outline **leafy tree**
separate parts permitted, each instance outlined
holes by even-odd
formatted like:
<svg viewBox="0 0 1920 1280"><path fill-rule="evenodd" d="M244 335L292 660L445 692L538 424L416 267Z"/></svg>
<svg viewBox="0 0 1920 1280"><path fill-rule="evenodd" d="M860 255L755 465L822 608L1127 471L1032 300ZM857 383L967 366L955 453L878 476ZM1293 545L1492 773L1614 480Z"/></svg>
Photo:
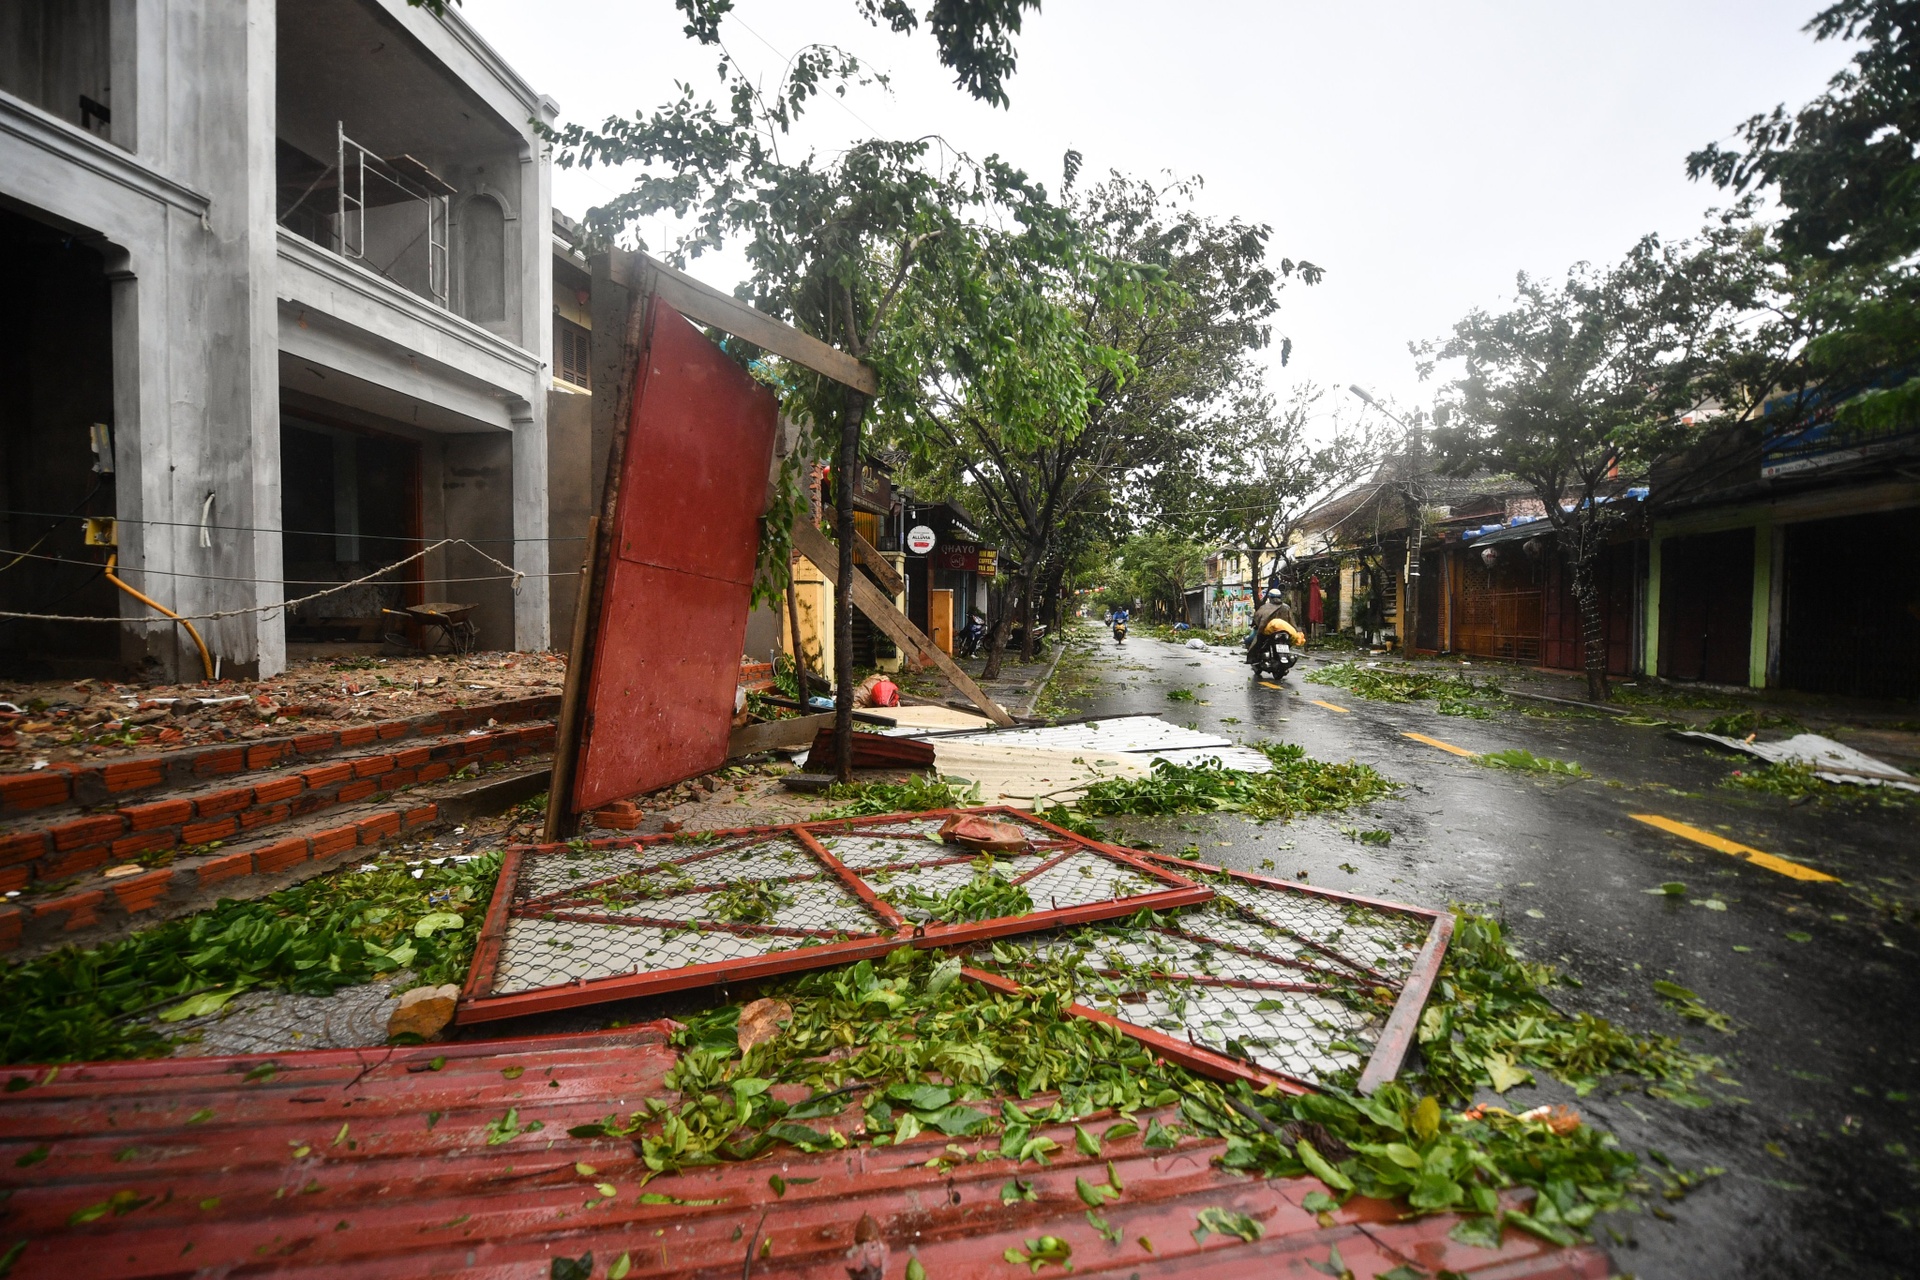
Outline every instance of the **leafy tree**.
<svg viewBox="0 0 1920 1280"><path fill-rule="evenodd" d="M1030 661L1036 603L1054 598L1076 548L1100 538L1125 536L1130 509L1153 510L1175 489L1169 477L1194 473L1201 451L1216 447L1243 401L1257 399L1260 370L1251 357L1268 342L1281 281L1296 272L1311 283L1322 274L1312 263L1267 263L1269 228L1233 219L1207 219L1190 207L1194 183L1160 186L1114 175L1073 201L1074 216L1097 254L1063 298L1083 336L1084 413L1058 416L1021 442L990 392L997 363L956 360L950 381L927 385L902 435L914 450L916 474L934 490L962 493L1018 551L1021 575L1014 585L1025 625L1022 655ZM995 673L1012 616L1002 609L987 671ZM1081 161L1070 152L1065 175L1070 188Z"/></svg>
<svg viewBox="0 0 1920 1280"><path fill-rule="evenodd" d="M1119 562L1124 588L1134 598L1145 602L1149 611L1175 621L1184 619L1184 600L1187 589L1203 580L1205 572L1205 551L1200 545L1163 530L1155 530L1136 534L1120 548Z"/></svg>
<svg viewBox="0 0 1920 1280"><path fill-rule="evenodd" d="M976 98L1002 108L1009 104L1004 85L1016 70L1017 59L1012 38L1021 32L1024 11L1040 9L1040 0L935 0L921 18L905 0L852 0L857 13L876 27L883 21L895 33L912 33L924 22L936 40L940 62L955 73L956 84ZM675 0L676 7L689 18L684 33L702 44L720 44L723 19L734 8L734 0ZM440 16L462 0L407 0L408 4Z"/></svg>
<svg viewBox="0 0 1920 1280"><path fill-rule="evenodd" d="M1784 348L1796 357L1771 390L1799 391L1817 385L1819 402L1837 404L1837 429L1874 431L1909 425L1920 416L1920 382L1910 378L1920 361L1920 275L1913 256L1920 247L1920 4L1909 0L1841 0L1819 11L1806 27L1817 40L1861 41L1862 45L1822 93L1790 115L1783 105L1749 118L1736 131L1741 146L1708 145L1688 156L1688 173L1738 193L1776 195L1783 212L1770 231L1788 302L1765 353Z"/></svg>
<svg viewBox="0 0 1920 1280"><path fill-rule="evenodd" d="M1684 412L1701 408L1723 383L1728 354L1745 344L1744 322L1754 309L1748 259L1713 239L1669 245L1649 235L1615 266L1576 265L1560 283L1519 276L1514 304L1505 311L1476 310L1456 324L1451 338L1421 347L1424 375L1435 360L1457 362L1460 371L1443 392L1452 417L1432 435L1442 464L1453 472L1485 469L1527 481L1547 512L1579 606L1589 697L1608 700L1605 635L1595 572L1601 550L1628 510L1620 496L1656 459L1669 455L1690 436Z"/></svg>
<svg viewBox="0 0 1920 1280"><path fill-rule="evenodd" d="M1378 460L1372 432L1337 422L1331 434L1319 440L1311 430L1326 391L1310 383L1298 387L1283 406L1264 393L1232 418L1208 445L1203 459L1207 478L1196 497L1209 505L1198 510L1194 522L1207 538L1247 551L1256 592L1264 580L1262 552L1273 549L1276 572L1284 563L1284 552L1305 517L1320 498L1352 482Z"/></svg>
<svg viewBox="0 0 1920 1280"><path fill-rule="evenodd" d="M742 245L751 273L739 291L749 302L867 363L879 377L881 412L943 374L945 362L972 352L994 352L991 391L995 406L1022 430L1045 410L1072 410L1083 345L1056 322L1053 292L1080 267L1086 238L1071 215L1021 172L992 157L980 162L951 152L932 139L864 141L830 157L783 155L782 143L813 97L863 77L861 64L842 50L813 45L797 54L772 92L763 91L721 47L719 69L727 93L719 105L683 85L676 100L650 114L609 118L596 129L576 123L551 133L561 166L634 163L642 168L630 191L588 213L588 226L607 239L647 216L670 210L689 227L667 254L676 264L732 240ZM789 370L784 383L786 414L814 428L817 456L832 458L835 480L856 476L867 397L806 370ZM836 674L840 776L851 777L852 593L836 595ZM1020 5L937 7L935 27L958 41L995 38ZM834 484L840 581L852 579L852 484ZM726 0L681 0L693 39L716 44ZM997 67L1011 69L1011 52L989 52L977 76L983 95L998 91ZM768 528L762 564L787 562L786 531ZM866 9L899 24L902 7L888 3ZM930 310L946 325L929 335ZM989 15L968 26L965 13Z"/></svg>

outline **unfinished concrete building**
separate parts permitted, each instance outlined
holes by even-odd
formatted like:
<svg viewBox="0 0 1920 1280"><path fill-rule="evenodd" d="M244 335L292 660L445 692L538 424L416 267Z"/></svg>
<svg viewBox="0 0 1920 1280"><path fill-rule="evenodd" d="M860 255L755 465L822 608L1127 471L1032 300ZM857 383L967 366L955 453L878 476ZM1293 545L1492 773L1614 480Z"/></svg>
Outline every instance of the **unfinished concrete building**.
<svg viewBox="0 0 1920 1280"><path fill-rule="evenodd" d="M120 580L182 615L228 614L197 624L224 675L272 675L303 642L380 637L383 610L442 599L472 604L481 645L541 649L549 644L547 418L552 387L554 269L549 160L535 127L557 112L459 19L393 0L11 0L0 11L0 460L6 526L0 609L12 614L117 618L117 624L0 617L0 664L16 675L65 675L142 665L192 679L202 663L193 642L104 573L111 554ZM284 611L269 606L372 573L451 536L526 574L517 586L468 546L441 548L369 583Z"/></svg>

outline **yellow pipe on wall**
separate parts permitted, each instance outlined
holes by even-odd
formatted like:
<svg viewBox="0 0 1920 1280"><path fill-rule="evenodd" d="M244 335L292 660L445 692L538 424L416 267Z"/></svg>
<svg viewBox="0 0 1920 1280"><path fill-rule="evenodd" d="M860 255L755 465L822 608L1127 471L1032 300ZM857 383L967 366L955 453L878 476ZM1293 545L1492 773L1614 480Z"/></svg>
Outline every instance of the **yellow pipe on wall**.
<svg viewBox="0 0 1920 1280"><path fill-rule="evenodd" d="M117 551L110 553L105 570L106 579L136 599L177 622L193 639L203 663L205 678L209 681L214 680L214 669L212 660L206 645L193 624L118 578L114 572L117 561Z"/></svg>

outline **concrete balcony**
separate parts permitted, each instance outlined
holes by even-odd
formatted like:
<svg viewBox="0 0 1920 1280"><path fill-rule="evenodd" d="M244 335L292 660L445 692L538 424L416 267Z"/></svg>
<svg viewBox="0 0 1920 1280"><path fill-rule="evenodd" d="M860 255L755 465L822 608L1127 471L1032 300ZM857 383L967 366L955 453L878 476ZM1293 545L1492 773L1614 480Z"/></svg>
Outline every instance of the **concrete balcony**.
<svg viewBox="0 0 1920 1280"><path fill-rule="evenodd" d="M528 405L544 395L547 375L541 357L375 273L281 227L278 233L276 293L279 301L283 386L311 390L432 431L508 429L528 416ZM359 394L342 395L343 385L332 375L345 375Z"/></svg>

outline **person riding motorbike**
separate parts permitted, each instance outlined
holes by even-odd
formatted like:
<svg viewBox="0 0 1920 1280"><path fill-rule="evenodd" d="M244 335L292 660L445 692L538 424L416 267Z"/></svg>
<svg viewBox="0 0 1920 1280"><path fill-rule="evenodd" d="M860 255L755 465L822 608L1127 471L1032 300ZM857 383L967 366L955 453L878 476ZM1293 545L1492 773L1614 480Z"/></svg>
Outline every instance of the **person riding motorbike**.
<svg viewBox="0 0 1920 1280"><path fill-rule="evenodd" d="M1117 643L1124 641L1127 632L1129 617L1129 611L1123 607L1113 611L1110 619L1113 637Z"/></svg>
<svg viewBox="0 0 1920 1280"><path fill-rule="evenodd" d="M1305 637L1293 624L1291 610L1285 601L1283 592L1278 586L1269 585L1265 599L1254 615L1252 630L1248 643L1248 662L1257 668L1276 644L1285 640L1296 646L1304 646Z"/></svg>

